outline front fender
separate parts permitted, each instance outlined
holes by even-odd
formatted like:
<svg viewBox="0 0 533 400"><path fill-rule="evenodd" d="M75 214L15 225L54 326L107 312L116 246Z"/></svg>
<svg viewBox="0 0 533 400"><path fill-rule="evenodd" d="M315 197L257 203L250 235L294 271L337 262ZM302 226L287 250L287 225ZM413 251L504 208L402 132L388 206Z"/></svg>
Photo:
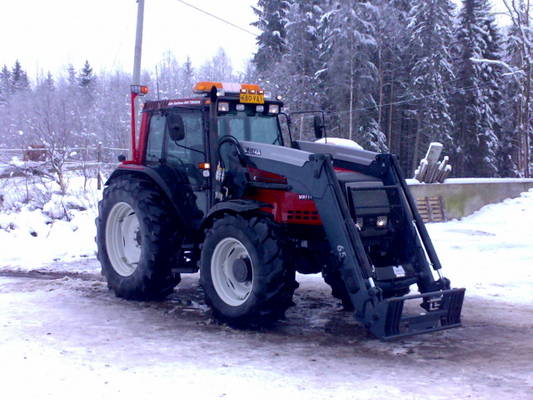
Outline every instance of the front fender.
<svg viewBox="0 0 533 400"><path fill-rule="evenodd" d="M210 226L212 221L217 217L226 213L237 214L241 214L250 212L254 211L258 211L263 208L272 208L271 204L260 202L261 201L242 199L237 199L217 203L210 209L207 215L202 224L202 227L206 228L206 227Z"/></svg>

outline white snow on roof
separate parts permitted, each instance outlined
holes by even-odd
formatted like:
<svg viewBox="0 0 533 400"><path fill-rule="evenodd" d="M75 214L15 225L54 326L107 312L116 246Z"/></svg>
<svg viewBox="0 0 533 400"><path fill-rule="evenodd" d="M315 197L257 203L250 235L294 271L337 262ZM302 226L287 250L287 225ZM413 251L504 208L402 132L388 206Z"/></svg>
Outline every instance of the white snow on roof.
<svg viewBox="0 0 533 400"><path fill-rule="evenodd" d="M339 146L356 149L361 150L364 148L354 141L349 139L334 137L328 137L326 138L321 138L316 140L315 142L318 143L329 144L333 144Z"/></svg>

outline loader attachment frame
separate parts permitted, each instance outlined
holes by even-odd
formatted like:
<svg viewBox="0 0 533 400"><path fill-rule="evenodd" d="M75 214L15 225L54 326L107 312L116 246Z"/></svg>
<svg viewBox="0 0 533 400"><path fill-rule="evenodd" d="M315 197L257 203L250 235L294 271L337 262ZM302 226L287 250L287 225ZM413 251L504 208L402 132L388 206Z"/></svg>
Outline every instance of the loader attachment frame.
<svg viewBox="0 0 533 400"><path fill-rule="evenodd" d="M417 280L420 294L384 299L382 291L375 283L375 270L367 255L357 226L350 212L345 195L334 170L334 155L314 153L295 149L243 141L241 150L250 164L257 168L286 177L290 191L312 197L318 210L332 252L337 258L340 272L354 307L354 317L377 337L384 340L404 336L430 332L461 326L460 318L465 289L450 289L450 282L439 274L441 265L394 155L364 152L354 155L354 159L367 159L364 163L351 163L350 168L359 168L377 177L384 177L393 184L387 188L398 191L408 223L407 229L414 243L418 261ZM404 311L404 303L422 299L423 312L412 315ZM432 269L438 274L439 279L434 279ZM349 163L349 156L342 162Z"/></svg>

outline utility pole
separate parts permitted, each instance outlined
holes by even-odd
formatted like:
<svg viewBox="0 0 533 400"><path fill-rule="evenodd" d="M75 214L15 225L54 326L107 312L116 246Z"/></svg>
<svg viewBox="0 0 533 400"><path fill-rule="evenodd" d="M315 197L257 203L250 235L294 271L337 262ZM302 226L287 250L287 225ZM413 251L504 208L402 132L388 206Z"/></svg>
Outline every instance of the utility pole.
<svg viewBox="0 0 533 400"><path fill-rule="evenodd" d="M142 39L143 29L144 7L144 0L137 0L138 5L136 33L134 55L134 61L132 81L131 102L131 158L135 160L137 157L136 140L136 118L138 107L138 97L140 90L141 57L142 53Z"/></svg>
<svg viewBox="0 0 533 400"><path fill-rule="evenodd" d="M137 0L138 5L137 20L136 34L135 43L134 62L133 73L133 85L140 85L141 60L142 48L143 23L144 13L144 0Z"/></svg>

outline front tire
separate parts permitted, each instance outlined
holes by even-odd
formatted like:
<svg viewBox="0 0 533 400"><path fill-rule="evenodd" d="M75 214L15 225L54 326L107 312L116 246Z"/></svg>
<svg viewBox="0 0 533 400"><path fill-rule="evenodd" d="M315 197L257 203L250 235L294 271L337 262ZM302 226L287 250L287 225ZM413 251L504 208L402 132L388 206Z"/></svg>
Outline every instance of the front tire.
<svg viewBox="0 0 533 400"><path fill-rule="evenodd" d="M248 219L242 216L226 215L214 221L213 226L208 230L203 244L201 258L201 284L204 290L207 302L218 319L238 327L260 325L272 322L284 316L286 309L291 306L293 293L298 285L294 279L295 272L284 263L284 249L282 237L277 225L265 216L255 216Z"/></svg>
<svg viewBox="0 0 533 400"><path fill-rule="evenodd" d="M132 178L114 180L104 189L103 198L99 204L99 215L96 221L97 229L96 239L98 250L97 255L102 267L102 272L108 283L108 287L113 290L118 297L135 300L159 300L171 293L180 280L179 274L172 275L171 269L176 263L176 256L181 245L181 238L178 232L176 215L170 204L154 184L146 180Z"/></svg>

